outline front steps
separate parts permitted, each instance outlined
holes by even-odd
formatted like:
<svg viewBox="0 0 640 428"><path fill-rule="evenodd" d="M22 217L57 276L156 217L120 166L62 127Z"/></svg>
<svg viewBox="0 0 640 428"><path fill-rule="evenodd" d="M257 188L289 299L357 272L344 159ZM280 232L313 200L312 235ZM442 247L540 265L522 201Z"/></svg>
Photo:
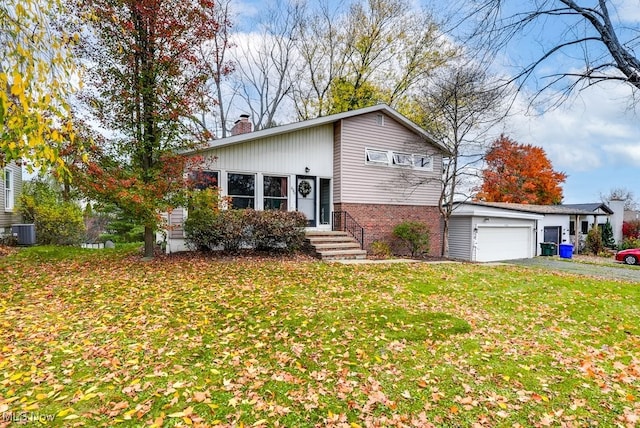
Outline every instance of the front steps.
<svg viewBox="0 0 640 428"><path fill-rule="evenodd" d="M307 243L311 248L314 255L322 260L328 261L335 260L343 260L366 259L367 253L365 250L361 249L360 245L356 239L346 232L338 231L308 231L305 233Z"/></svg>

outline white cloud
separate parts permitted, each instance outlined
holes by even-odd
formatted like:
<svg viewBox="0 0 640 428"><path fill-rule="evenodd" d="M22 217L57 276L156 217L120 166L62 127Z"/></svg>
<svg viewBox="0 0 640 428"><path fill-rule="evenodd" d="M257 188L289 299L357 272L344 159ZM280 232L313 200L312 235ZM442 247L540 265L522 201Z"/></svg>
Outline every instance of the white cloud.
<svg viewBox="0 0 640 428"><path fill-rule="evenodd" d="M617 12L619 19L624 22L640 22L640 1L636 0L616 0L612 2Z"/></svg>
<svg viewBox="0 0 640 428"><path fill-rule="evenodd" d="M629 109L630 89L619 83L603 83L583 90L574 98L568 100L561 107L538 116L516 116L508 121L508 129L513 131L514 138L521 143L528 143L543 147L549 156L555 168L561 170L585 171L595 168L614 168L618 165L633 164L640 166L640 129L635 111ZM520 101L520 106L524 106L524 101Z"/></svg>

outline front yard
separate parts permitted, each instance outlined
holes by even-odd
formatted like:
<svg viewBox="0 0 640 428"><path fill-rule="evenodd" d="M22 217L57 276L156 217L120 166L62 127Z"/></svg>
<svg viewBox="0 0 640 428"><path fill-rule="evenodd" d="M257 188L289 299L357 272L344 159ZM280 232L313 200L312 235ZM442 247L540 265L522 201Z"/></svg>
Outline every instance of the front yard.
<svg viewBox="0 0 640 428"><path fill-rule="evenodd" d="M46 248L31 248L0 259L0 426L32 421L61 426L189 426L416 426L498 426L635 427L640 417L640 284L552 273L512 266L487 266L468 264L395 264L353 265L327 264L303 258L292 260L274 258L214 259L191 255L142 262L132 251L78 250L61 255Z"/></svg>

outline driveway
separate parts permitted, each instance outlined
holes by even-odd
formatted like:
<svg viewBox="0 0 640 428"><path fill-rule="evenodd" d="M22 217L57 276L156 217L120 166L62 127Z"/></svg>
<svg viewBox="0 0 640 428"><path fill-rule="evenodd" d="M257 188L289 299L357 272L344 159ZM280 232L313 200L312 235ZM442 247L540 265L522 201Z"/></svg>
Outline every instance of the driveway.
<svg viewBox="0 0 640 428"><path fill-rule="evenodd" d="M560 271L583 275L600 277L607 279L615 279L640 283L640 267L617 264L613 262L593 263L576 259L560 259L556 257L541 257L534 257L536 258L505 261L504 263L543 269Z"/></svg>

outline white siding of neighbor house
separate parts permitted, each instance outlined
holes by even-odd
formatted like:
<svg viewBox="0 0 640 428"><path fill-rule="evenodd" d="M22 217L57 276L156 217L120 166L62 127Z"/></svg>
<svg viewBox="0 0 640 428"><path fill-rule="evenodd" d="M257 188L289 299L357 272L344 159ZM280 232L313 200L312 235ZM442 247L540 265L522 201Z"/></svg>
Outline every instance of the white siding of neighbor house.
<svg viewBox="0 0 640 428"><path fill-rule="evenodd" d="M449 257L464 260L471 260L473 243L472 222L472 217L451 217L449 221L448 246L449 244Z"/></svg>
<svg viewBox="0 0 640 428"><path fill-rule="evenodd" d="M5 232L9 232L12 224L20 223L21 219L18 210L18 201L22 191L22 168L14 163L11 163L4 168L0 168L2 175L0 178L0 233L5 228ZM5 188L4 179L5 169L11 170L13 172L14 188L14 207L12 211L5 211Z"/></svg>
<svg viewBox="0 0 640 428"><path fill-rule="evenodd" d="M437 206L441 187L442 156L435 147L420 143L422 138L385 114L381 126L378 117L381 113L375 112L341 120L339 138L336 144L336 152L340 153L339 163L336 167L337 177L334 183L334 202ZM372 165L365 163L365 148L416 154L427 153L433 156L433 171L427 171L394 166ZM417 186L407 183L407 177L413 182L419 180L426 183Z"/></svg>

